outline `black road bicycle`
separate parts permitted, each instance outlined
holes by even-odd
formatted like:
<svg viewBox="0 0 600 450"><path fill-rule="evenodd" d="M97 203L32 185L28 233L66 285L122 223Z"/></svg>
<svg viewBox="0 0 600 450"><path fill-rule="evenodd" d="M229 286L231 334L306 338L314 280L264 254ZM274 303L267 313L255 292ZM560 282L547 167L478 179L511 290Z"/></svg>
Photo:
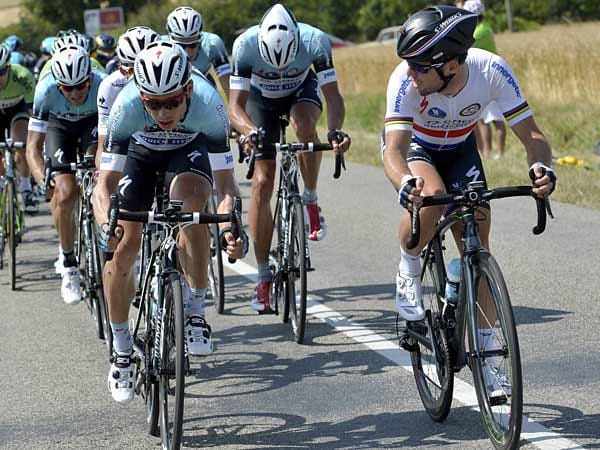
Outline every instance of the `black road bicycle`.
<svg viewBox="0 0 600 450"><path fill-rule="evenodd" d="M483 182L472 182L459 194L444 194L424 198L421 207L452 204L456 208L437 224L434 236L422 253L422 290L426 317L420 321L408 322L404 331L398 326L400 345L410 352L414 376L423 405L432 419L439 422L445 420L451 407L455 373L468 365L472 373L479 406L485 428L496 449L515 449L518 445L521 431L523 391L518 338L509 293L499 266L494 258L481 244L477 222L477 208L494 199L518 196L532 196L532 187L525 186L485 189ZM445 260L445 234L455 225L459 226L462 234L461 273L457 301L452 302L444 296L447 279ZM534 234L542 234L546 225L546 211L552 217L548 200L536 198L539 223L533 229ZM413 204L412 234L407 247L414 248L419 240L419 205ZM486 329L485 335L480 334L480 329Z"/></svg>
<svg viewBox="0 0 600 450"><path fill-rule="evenodd" d="M16 253L17 245L21 242L22 234L24 227L24 220L23 213L20 206L19 198L16 187L17 185L16 181L17 177L15 168L14 149L21 149L25 148L25 143L20 141L15 141L10 138L7 129L4 142L0 142L0 150L3 154L5 172L4 177L4 184L0 192L0 269L4 269L4 263L6 250L8 250L8 269L9 283L11 290L16 290Z"/></svg>
<svg viewBox="0 0 600 450"><path fill-rule="evenodd" d="M53 181L52 176L57 173L64 172L74 172L79 190L77 210L77 223L75 247L75 253L79 266L81 281L82 296L85 300L89 310L94 319L97 337L105 341L109 354L112 354L112 334L108 314L108 308L103 289L103 255L98 246L96 230L92 201L92 193L94 185L94 174L95 170L94 155L85 155L79 162L74 163L51 165L49 161L46 162L46 179L47 187L52 187Z"/></svg>
<svg viewBox="0 0 600 450"><path fill-rule="evenodd" d="M134 303L138 310L132 333L134 351L139 358L136 388L136 393L142 396L146 404L149 433L161 437L162 447L166 449L179 449L181 445L183 420L185 375L194 373L190 368L190 362L185 348L182 280L183 274L179 271L177 241L179 228L193 224L232 223L232 231L237 238L241 224L241 199L235 198L233 211L229 214L209 214L198 212L181 212L182 202L176 201L165 202L163 174L156 188L156 207L153 211L141 212L128 212L119 210L117 194L112 194L110 199L109 226L109 235L114 236L118 220L146 223L142 236L142 251L140 281L140 288ZM106 259L111 260L112 254L107 252Z"/></svg>
<svg viewBox="0 0 600 450"><path fill-rule="evenodd" d="M307 272L315 270L311 265L304 211L298 184L298 171L297 154L301 152L310 152L332 150L331 144L319 143L286 143L286 128L289 123L287 116L281 116L279 121L280 127L280 143L266 144L257 143L262 150L275 151L281 154L276 204L273 220L273 230L275 237L275 248L271 250L269 260L274 274L270 294L272 312L278 315L281 306L283 323L289 322L291 312L291 325L295 343L303 343L305 333L307 301ZM345 170L343 153L336 153L334 178L339 178L343 166ZM246 178L251 179L254 173L254 151L249 159L249 166Z"/></svg>

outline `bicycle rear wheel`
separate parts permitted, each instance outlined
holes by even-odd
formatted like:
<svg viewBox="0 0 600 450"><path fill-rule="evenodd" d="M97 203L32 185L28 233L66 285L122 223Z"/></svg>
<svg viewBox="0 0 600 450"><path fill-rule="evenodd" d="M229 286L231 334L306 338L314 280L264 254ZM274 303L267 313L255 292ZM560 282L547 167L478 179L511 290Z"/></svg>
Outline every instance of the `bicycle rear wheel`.
<svg viewBox="0 0 600 450"><path fill-rule="evenodd" d="M472 334L468 334L472 354L479 353L480 357L470 357L470 364L483 422L489 437L496 449L516 449L519 443L522 419L522 377L520 355L517 333L508 291L501 271L493 256L486 252L481 252L473 258L472 269L476 299L475 303L479 317L479 325L475 324L476 328L487 328L487 337L480 338L480 350L476 349ZM488 297L493 305L493 312L484 303Z"/></svg>
<svg viewBox="0 0 600 450"><path fill-rule="evenodd" d="M164 449L180 449L182 434L185 379L184 318L183 308L182 287L178 274L170 274L164 282L163 309L161 337L161 356L159 376L160 428L161 441Z"/></svg>
<svg viewBox="0 0 600 450"><path fill-rule="evenodd" d="M441 422L445 420L449 413L452 401L454 374L452 368L452 359L442 318L443 306L441 295L445 285L443 267L443 258L441 254L441 248L439 241L434 241L434 248L426 258L422 276L422 287L424 307L427 315L423 321L410 323L408 325L414 333L418 333L424 340L412 339L411 343L416 350L410 353L414 376L420 397L425 408L429 415L434 421Z"/></svg>
<svg viewBox="0 0 600 450"><path fill-rule="evenodd" d="M299 198L294 198L289 213L289 217L288 226L291 228L289 234L290 239L287 243L288 247L288 273L286 291L291 313L291 323L295 341L300 344L304 339L306 319L307 285L307 265L306 256L307 242L304 224L304 215L303 206Z"/></svg>
<svg viewBox="0 0 600 450"><path fill-rule="evenodd" d="M11 290L16 290L16 249L17 243L16 214L19 214L15 210L17 207L17 203L15 198L16 194L13 180L8 180L6 184L6 199L5 204L7 221L6 226L7 231L9 258L9 282Z"/></svg>

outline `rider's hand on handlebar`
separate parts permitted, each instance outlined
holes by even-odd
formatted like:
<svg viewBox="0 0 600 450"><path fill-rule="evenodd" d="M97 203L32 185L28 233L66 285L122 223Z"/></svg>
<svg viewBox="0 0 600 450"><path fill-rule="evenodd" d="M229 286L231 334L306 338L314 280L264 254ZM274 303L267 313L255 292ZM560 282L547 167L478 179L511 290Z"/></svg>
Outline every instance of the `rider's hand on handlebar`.
<svg viewBox="0 0 600 450"><path fill-rule="evenodd" d="M222 247L230 258L237 260L245 257L248 251L249 246L249 242L247 234L242 229L241 236L236 239L233 234L230 230L230 228L226 228L221 231L221 243Z"/></svg>
<svg viewBox="0 0 600 450"><path fill-rule="evenodd" d="M541 198L545 195L549 195L555 190L557 178L555 172L550 168L539 162L532 165L529 171L529 176L534 185L533 191L537 196Z"/></svg>
<svg viewBox="0 0 600 450"><path fill-rule="evenodd" d="M417 177L410 175L405 175L402 180L401 187L398 194L398 200L400 205L409 211L412 211L412 207L413 203L422 203L423 199L421 195L424 184L424 179L421 177Z"/></svg>
<svg viewBox="0 0 600 450"><path fill-rule="evenodd" d="M330 130L328 133L327 138L329 142L333 147L334 151L339 152L339 151L346 152L349 148L351 144L351 139L349 135L342 130Z"/></svg>
<svg viewBox="0 0 600 450"><path fill-rule="evenodd" d="M115 235L109 238L108 234L109 228L108 223L104 223L97 228L98 242L98 246L101 251L105 252L114 252L116 249L121 238L123 234L123 229L119 224L115 230Z"/></svg>
<svg viewBox="0 0 600 450"><path fill-rule="evenodd" d="M239 140L239 144L243 146L244 151L248 156L251 154L252 150L258 147L262 144L262 140L264 133L262 129L257 130L253 130L246 135L240 135Z"/></svg>

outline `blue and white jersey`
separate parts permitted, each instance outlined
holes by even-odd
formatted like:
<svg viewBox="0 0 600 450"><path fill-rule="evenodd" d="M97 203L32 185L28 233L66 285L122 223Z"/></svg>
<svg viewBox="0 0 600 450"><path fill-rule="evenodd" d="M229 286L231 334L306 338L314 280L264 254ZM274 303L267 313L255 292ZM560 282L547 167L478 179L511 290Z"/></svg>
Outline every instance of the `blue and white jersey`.
<svg viewBox="0 0 600 450"><path fill-rule="evenodd" d="M251 86L260 90L262 96L269 98L281 98L293 94L305 80L312 64L317 75L320 86L336 81L336 74L333 64L330 42L326 35L320 30L304 23L299 23L300 37L300 43L297 55L294 61L281 72L264 61L260 54L258 44L258 25L249 28L235 40L233 48L233 74L230 79L230 89L250 91Z"/></svg>
<svg viewBox="0 0 600 450"><path fill-rule="evenodd" d="M229 147L229 123L227 117L227 112L218 92L204 76L195 72L192 74L193 90L186 114L183 119L173 131L163 131L144 108L139 90L134 82L128 82L117 97L111 109L108 122L108 134L101 160L101 170L122 172L125 166L130 139L152 151L168 151L178 149L187 145L199 135L204 137L208 145L210 161L212 170L223 170L233 168L233 156Z"/></svg>
<svg viewBox="0 0 600 450"><path fill-rule="evenodd" d="M197 56L194 61L192 61L193 66L205 75L208 75L211 65L215 68L216 75L220 77L231 73L231 66L229 62L228 55L224 44L221 38L215 34L207 32L202 32L200 35L200 47Z"/></svg>
<svg viewBox="0 0 600 450"><path fill-rule="evenodd" d="M71 122L77 122L81 120L97 114L97 105L96 100L99 87L102 81L107 75L103 72L93 68L90 78L90 86L87 98L82 105L75 105L69 102L66 97L62 94L54 77L51 71L47 73L39 80L35 90L32 118L31 116L28 129L33 131L46 133L49 118L54 118L64 120Z"/></svg>
<svg viewBox="0 0 600 450"><path fill-rule="evenodd" d="M98 120L98 135L107 135L107 128L110 112L116 98L128 81L127 77L117 70L106 77L102 82L98 90L97 100Z"/></svg>

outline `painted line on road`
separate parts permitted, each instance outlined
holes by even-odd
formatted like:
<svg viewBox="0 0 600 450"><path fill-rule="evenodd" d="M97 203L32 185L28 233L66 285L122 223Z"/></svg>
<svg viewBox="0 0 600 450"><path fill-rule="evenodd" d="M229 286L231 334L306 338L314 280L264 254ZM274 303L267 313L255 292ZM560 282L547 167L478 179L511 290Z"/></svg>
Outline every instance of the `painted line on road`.
<svg viewBox="0 0 600 450"><path fill-rule="evenodd" d="M327 324L351 339L363 345L404 369L412 373L413 369L408 352L401 349L397 343L389 340L367 328L352 321L336 311L309 297L307 303L307 313ZM561 449L582 450L582 447L523 415L521 438L529 442L542 450L556 450ZM453 398L462 404L479 412L477 399L474 387L455 376ZM241 260L231 264L224 258L224 266L254 282L257 278L257 269Z"/></svg>

